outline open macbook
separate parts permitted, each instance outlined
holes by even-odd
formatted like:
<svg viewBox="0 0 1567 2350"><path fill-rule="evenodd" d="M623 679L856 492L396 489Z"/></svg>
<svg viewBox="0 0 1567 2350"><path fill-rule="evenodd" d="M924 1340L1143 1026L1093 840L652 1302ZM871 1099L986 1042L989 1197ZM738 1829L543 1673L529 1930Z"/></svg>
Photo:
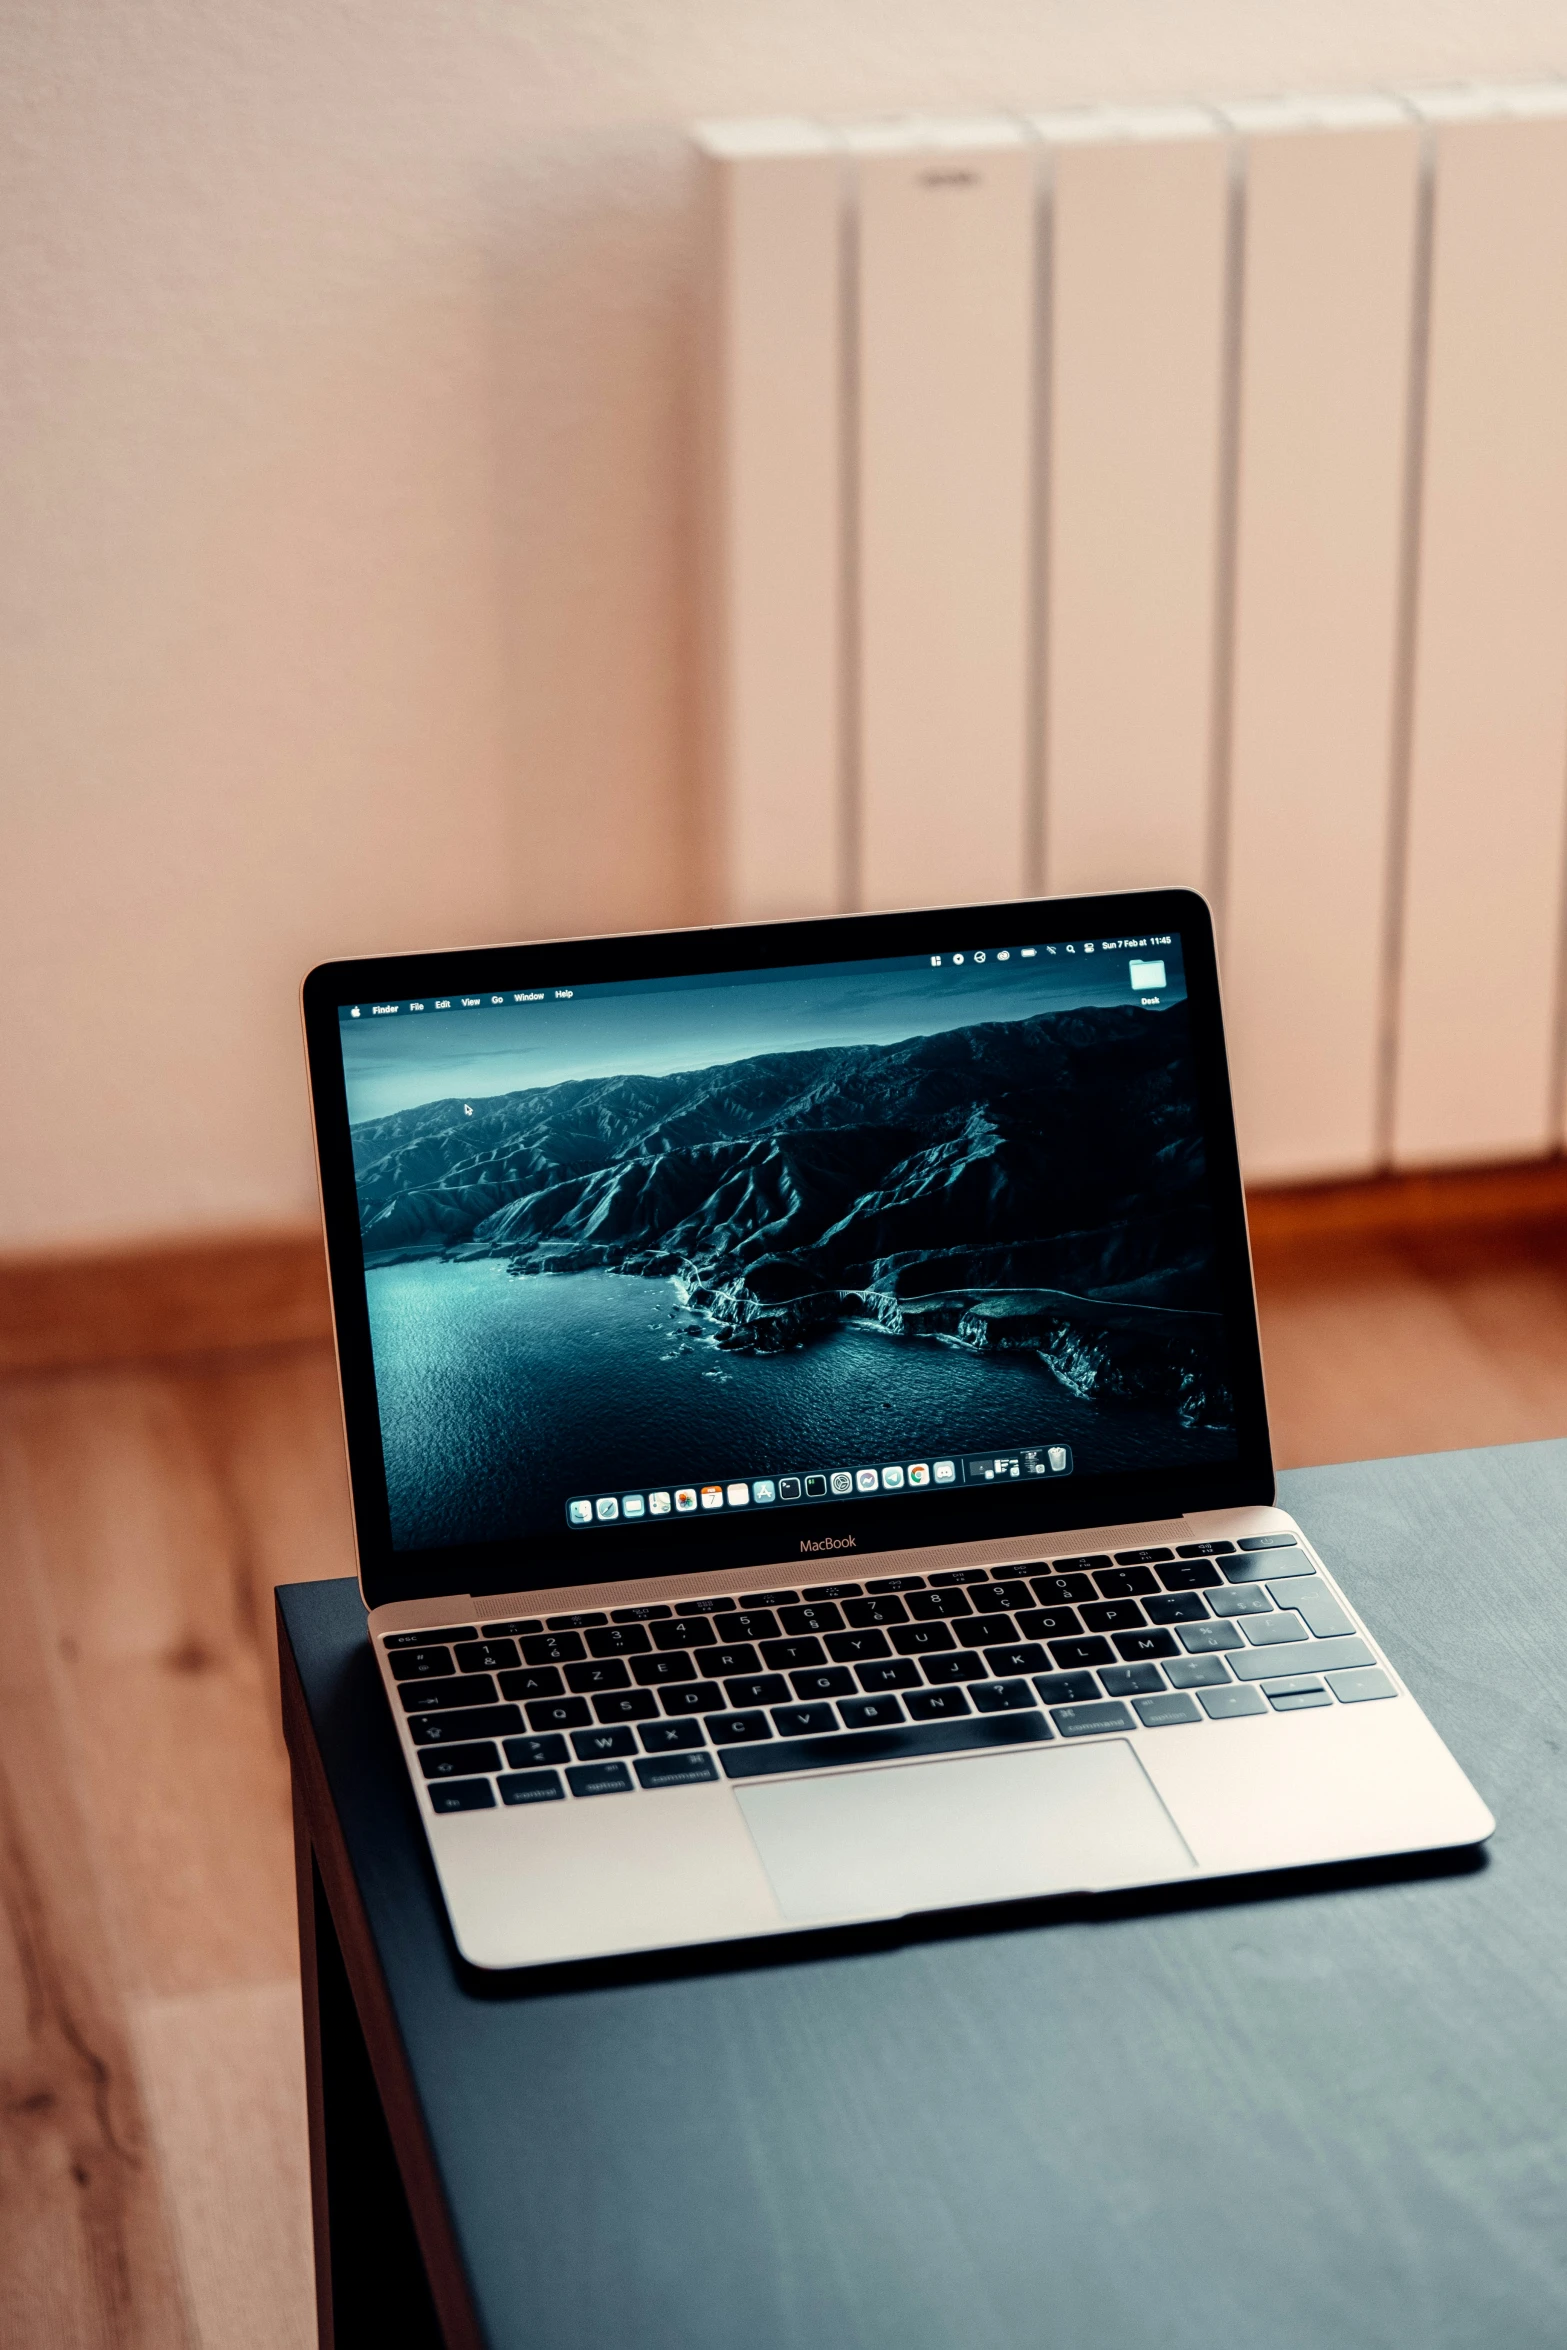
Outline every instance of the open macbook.
<svg viewBox="0 0 1567 2350"><path fill-rule="evenodd" d="M519 946L322 965L305 981L304 1007L361 1576L373 1651L459 1949L476 1966L504 1968L1480 1841L1493 1820L1304 1534L1276 1505L1210 918L1196 895L1160 892Z"/></svg>

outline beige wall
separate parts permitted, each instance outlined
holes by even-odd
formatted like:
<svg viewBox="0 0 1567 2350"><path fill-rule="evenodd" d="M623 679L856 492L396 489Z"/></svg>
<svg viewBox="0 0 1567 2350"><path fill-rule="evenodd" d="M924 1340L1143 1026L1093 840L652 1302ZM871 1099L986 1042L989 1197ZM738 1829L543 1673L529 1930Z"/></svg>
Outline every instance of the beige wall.
<svg viewBox="0 0 1567 2350"><path fill-rule="evenodd" d="M1567 30L1550 0L697 0L136 0L8 0L0 38L0 1248L290 1219L313 1204L293 992L303 967L324 955L677 918L701 910L694 797L688 300L694 225L682 123L700 114L1054 105L1078 100L1534 74L1567 65Z"/></svg>

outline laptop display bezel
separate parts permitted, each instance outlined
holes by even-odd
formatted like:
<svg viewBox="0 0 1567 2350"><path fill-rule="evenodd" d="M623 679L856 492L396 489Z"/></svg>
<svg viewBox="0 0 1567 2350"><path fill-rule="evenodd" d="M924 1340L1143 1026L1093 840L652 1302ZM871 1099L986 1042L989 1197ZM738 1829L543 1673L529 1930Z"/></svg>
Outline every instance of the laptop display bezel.
<svg viewBox="0 0 1567 2350"><path fill-rule="evenodd" d="M1072 1529L1171 1518L1191 1510L1273 1503L1274 1487L1253 1289L1209 907L1195 892L1156 891L594 937L332 962L314 968L303 983L302 1006L362 1594L368 1607L455 1593L507 1593L601 1584L685 1571L713 1574L778 1561L781 1579L859 1572L874 1552L982 1539L1047 1537ZM812 1506L807 1520L795 1512L576 1529L442 1549L396 1550L392 1542L339 1026L339 1008L356 1002L575 985L961 952L983 939L1037 942L1173 932L1181 937L1195 1078L1215 1222L1217 1266L1235 1396L1237 1451L1234 1461L1097 1476L1079 1474L1023 1488L970 1488ZM802 1541L823 1545L810 1565ZM854 1537L838 1552L831 1538Z"/></svg>

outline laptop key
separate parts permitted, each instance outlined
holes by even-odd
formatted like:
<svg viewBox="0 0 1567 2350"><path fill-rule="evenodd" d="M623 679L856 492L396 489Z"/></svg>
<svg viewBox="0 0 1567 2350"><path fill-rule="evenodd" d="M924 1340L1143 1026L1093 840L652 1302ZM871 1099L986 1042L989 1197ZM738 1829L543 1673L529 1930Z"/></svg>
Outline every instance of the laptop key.
<svg viewBox="0 0 1567 2350"><path fill-rule="evenodd" d="M1135 1663L1102 1668L1099 1678L1107 1696L1118 1698L1156 1693L1165 1688L1164 1679L1158 1665L1153 1663Z"/></svg>
<svg viewBox="0 0 1567 2350"><path fill-rule="evenodd" d="M1214 1615L1226 1618L1269 1612L1272 1602L1267 1587L1243 1585L1222 1588L1209 1595L1208 1605Z"/></svg>
<svg viewBox="0 0 1567 2350"><path fill-rule="evenodd" d="M1230 1676L1222 1657L1214 1655L1176 1658L1168 1661L1164 1667L1167 1678L1173 1687L1189 1689L1229 1683Z"/></svg>
<svg viewBox="0 0 1567 2350"><path fill-rule="evenodd" d="M778 1634L778 1621L775 1611L764 1609L728 1610L712 1619L720 1642L730 1644L774 1637Z"/></svg>
<svg viewBox="0 0 1567 2350"><path fill-rule="evenodd" d="M822 1669L796 1673L790 1677L795 1697L806 1702L852 1695L856 1684L848 1669L840 1667L827 1667Z"/></svg>
<svg viewBox="0 0 1567 2350"><path fill-rule="evenodd" d="M718 1779L718 1772L711 1758L705 1754L688 1753L638 1759L634 1766L638 1780L644 1789L656 1790Z"/></svg>
<svg viewBox="0 0 1567 2350"><path fill-rule="evenodd" d="M679 1602L674 1613L684 1618L712 1615L729 1609L733 1604L732 1597L709 1597Z"/></svg>
<svg viewBox="0 0 1567 2350"><path fill-rule="evenodd" d="M662 1720L643 1726L639 1732L642 1745L650 1753L683 1752L705 1747L704 1729L700 1719Z"/></svg>
<svg viewBox="0 0 1567 2350"><path fill-rule="evenodd" d="M1256 1646L1279 1646L1299 1643L1307 1637L1306 1626L1294 1611L1275 1612L1263 1616L1244 1619L1242 1625L1247 1641Z"/></svg>
<svg viewBox="0 0 1567 2350"><path fill-rule="evenodd" d="M612 1761L568 1766L566 1776L573 1794L579 1797L593 1796L632 1791L632 1780L623 1763Z"/></svg>
<svg viewBox="0 0 1567 2350"><path fill-rule="evenodd" d="M745 1642L724 1644L702 1651L696 1660L699 1672L707 1678L725 1678L736 1674L757 1673L761 1668L756 1645Z"/></svg>
<svg viewBox="0 0 1567 2350"><path fill-rule="evenodd" d="M415 1746L453 1743L464 1738L500 1736L509 1731L522 1731L523 1723L520 1707L513 1705L496 1705L428 1715L414 1714L409 1721L410 1732Z"/></svg>
<svg viewBox="0 0 1567 2350"><path fill-rule="evenodd" d="M1052 1718L1061 1736L1070 1738L1134 1730L1136 1726L1125 1705L1118 1702L1100 1702L1089 1704L1052 1708Z"/></svg>
<svg viewBox="0 0 1567 2350"><path fill-rule="evenodd" d="M1129 1566L1100 1571L1093 1578L1099 1592L1105 1600L1135 1598L1157 1593L1160 1587L1158 1577L1145 1566Z"/></svg>
<svg viewBox="0 0 1567 2350"><path fill-rule="evenodd" d="M1180 1559L1159 1569L1166 1590L1175 1592L1218 1587L1224 1579L1218 1569L1206 1560L1192 1559Z"/></svg>
<svg viewBox="0 0 1567 2350"><path fill-rule="evenodd" d="M564 1669L567 1686L573 1693L588 1694L630 1687L629 1674L626 1665L618 1660L591 1660Z"/></svg>
<svg viewBox="0 0 1567 2350"><path fill-rule="evenodd" d="M783 1676L774 1674L756 1674L729 1679L725 1685L730 1708L738 1711L757 1706L788 1702L790 1691Z"/></svg>
<svg viewBox="0 0 1567 2350"><path fill-rule="evenodd" d="M1146 1622L1142 1609L1132 1599L1118 1599L1085 1604L1080 1613L1086 1630L1111 1633L1141 1628Z"/></svg>
<svg viewBox="0 0 1567 2350"><path fill-rule="evenodd" d="M604 1628L591 1630L585 1635L590 1656L601 1658L647 1653L652 1645L646 1630L642 1625L613 1624Z"/></svg>
<svg viewBox="0 0 1567 2350"><path fill-rule="evenodd" d="M921 1690L909 1696L905 1702L909 1716L916 1721L953 1718L967 1714L971 1711L969 1696L962 1687L954 1687Z"/></svg>
<svg viewBox="0 0 1567 2350"><path fill-rule="evenodd" d="M1178 1653L1175 1638L1169 1630L1155 1627L1137 1631L1121 1632L1114 1635L1114 1646L1121 1657L1129 1662L1142 1662L1155 1659L1162 1659Z"/></svg>
<svg viewBox="0 0 1567 2350"><path fill-rule="evenodd" d="M1018 1630L1025 1638L1036 1641L1056 1637L1068 1637L1080 1634L1083 1628L1082 1621L1076 1610L1069 1606L1052 1607L1019 1611L1016 1618Z"/></svg>
<svg viewBox="0 0 1567 2350"><path fill-rule="evenodd" d="M1199 1701L1211 1719L1220 1720L1267 1713L1269 1709L1260 1691L1254 1688L1233 1685L1223 1688L1206 1688L1199 1691Z"/></svg>
<svg viewBox="0 0 1567 2350"><path fill-rule="evenodd" d="M922 1656L952 1651L956 1644L945 1624L937 1622L894 1627L889 1635L893 1648L900 1654Z"/></svg>
<svg viewBox="0 0 1567 2350"><path fill-rule="evenodd" d="M475 1626L468 1625L418 1630L383 1636L382 1645L389 1651L448 1645L460 1641L475 1639L478 1635Z"/></svg>
<svg viewBox="0 0 1567 2350"><path fill-rule="evenodd" d="M678 1617L668 1622L655 1625L651 1631L655 1648L663 1653L714 1644L716 1637L710 1620L704 1616L693 1615Z"/></svg>
<svg viewBox="0 0 1567 2350"><path fill-rule="evenodd" d="M988 1581L989 1569L975 1567L934 1573L929 1579L930 1585L936 1587L965 1585Z"/></svg>
<svg viewBox="0 0 1567 2350"><path fill-rule="evenodd" d="M881 1630L852 1630L826 1636L825 1644L829 1656L835 1661L847 1663L860 1663L887 1657L890 1653L887 1637Z"/></svg>
<svg viewBox="0 0 1567 2350"><path fill-rule="evenodd" d="M562 1664L582 1660L587 1653L581 1633L571 1630L545 1633L523 1638L520 1644L523 1658L530 1664Z"/></svg>
<svg viewBox="0 0 1567 2350"><path fill-rule="evenodd" d="M1176 1552L1179 1559L1206 1559L1233 1553L1235 1546L1226 1539L1176 1545Z"/></svg>
<svg viewBox="0 0 1567 2350"><path fill-rule="evenodd" d="M1144 1603L1145 1612L1152 1623L1164 1626L1206 1619L1207 1607L1203 1598L1194 1592L1148 1598Z"/></svg>
<svg viewBox="0 0 1567 2350"><path fill-rule="evenodd" d="M418 1680L400 1684L398 1694L406 1712L428 1711L440 1708L472 1707L497 1700L495 1681L490 1676L476 1675L438 1680Z"/></svg>
<svg viewBox="0 0 1567 2350"><path fill-rule="evenodd" d="M1236 1678L1253 1681L1277 1677L1282 1670L1322 1672L1332 1670L1373 1666L1376 1662L1373 1652L1365 1641L1357 1638L1339 1638L1326 1641L1298 1643L1282 1648L1253 1650L1229 1660Z"/></svg>
<svg viewBox="0 0 1567 2350"><path fill-rule="evenodd" d="M766 1640L760 1643L762 1659L768 1666L778 1670L789 1671L827 1662L820 1640L812 1638Z"/></svg>
<svg viewBox="0 0 1567 2350"><path fill-rule="evenodd" d="M556 1734L538 1736L509 1738L504 1741L504 1751L507 1762L517 1771L548 1764L563 1763L567 1760L567 1750L564 1738Z"/></svg>
<svg viewBox="0 0 1567 2350"><path fill-rule="evenodd" d="M440 1747L421 1750L419 1757L421 1770L427 1780L461 1777L500 1770L500 1753L492 1741L444 1748Z"/></svg>
<svg viewBox="0 0 1567 2350"><path fill-rule="evenodd" d="M1113 1652L1108 1641L1102 1637L1093 1636L1075 1639L1051 1640L1048 1645L1055 1664L1062 1669L1078 1669L1115 1661Z"/></svg>
<svg viewBox="0 0 1567 2350"><path fill-rule="evenodd" d="M642 1623L669 1618L673 1611L666 1603L646 1603L611 1610L611 1623Z"/></svg>
<svg viewBox="0 0 1567 2350"><path fill-rule="evenodd" d="M1275 1711L1309 1710L1328 1707L1333 1702L1321 1681L1308 1681L1280 1682L1274 1681L1263 1684L1263 1693Z"/></svg>
<svg viewBox="0 0 1567 2350"><path fill-rule="evenodd" d="M823 1601L780 1608L778 1612L781 1629L785 1636L816 1635L844 1629L843 1610L833 1602Z"/></svg>
<svg viewBox="0 0 1567 2350"><path fill-rule="evenodd" d="M559 1731L589 1726L592 1718L586 1699L574 1696L556 1700L536 1701L525 1708L530 1728L536 1731Z"/></svg>
<svg viewBox="0 0 1567 2350"><path fill-rule="evenodd" d="M921 1669L928 1684L944 1685L976 1681L986 1678L988 1669L980 1654L961 1651L922 1658Z"/></svg>
<svg viewBox="0 0 1567 2350"><path fill-rule="evenodd" d="M773 1722L778 1735L782 1737L806 1736L831 1733L839 1727L833 1708L826 1704L780 1706L773 1711Z"/></svg>
<svg viewBox="0 0 1567 2350"><path fill-rule="evenodd" d="M427 1790L433 1809L440 1814L495 1807L495 1794L490 1780L485 1777L457 1781L432 1783Z"/></svg>
<svg viewBox="0 0 1567 2350"><path fill-rule="evenodd" d="M454 1670L453 1653L447 1646L413 1648L389 1654L388 1660L394 1679L400 1683L415 1679L451 1676Z"/></svg>
<svg viewBox="0 0 1567 2350"><path fill-rule="evenodd" d="M979 1614L956 1625L956 1637L963 1646L978 1648L1010 1641L1015 1637L1013 1622L1009 1614Z"/></svg>
<svg viewBox="0 0 1567 2350"><path fill-rule="evenodd" d="M805 1588L800 1595L804 1602L822 1601L839 1601L862 1596L863 1586L857 1582L840 1582Z"/></svg>
<svg viewBox="0 0 1567 2350"><path fill-rule="evenodd" d="M1273 1596L1278 1607L1296 1611L1305 1621L1312 1634L1317 1637L1353 1636L1356 1628L1348 1614L1318 1577L1286 1583Z"/></svg>
<svg viewBox="0 0 1567 2350"><path fill-rule="evenodd" d="M1098 1597L1095 1587L1087 1574L1055 1572L1029 1577L1034 1594L1041 1606L1072 1605Z"/></svg>
<svg viewBox="0 0 1567 2350"><path fill-rule="evenodd" d="M991 1607L1011 1613L1019 1609L1031 1609L1033 1602L1032 1593L1024 1582L1015 1578L999 1578L990 1584L982 1596L985 1603Z"/></svg>
<svg viewBox="0 0 1567 2350"><path fill-rule="evenodd" d="M666 1687L661 1692L661 1703L666 1714L675 1715L718 1712L726 1709L726 1700L722 1688L715 1683L694 1682Z"/></svg>
<svg viewBox="0 0 1567 2350"><path fill-rule="evenodd" d="M623 1727L601 1727L590 1730L575 1732L570 1742L576 1755L583 1761L592 1761L627 1755L635 1752L635 1742L631 1730Z"/></svg>
<svg viewBox="0 0 1567 2350"><path fill-rule="evenodd" d="M545 1619L546 1628L550 1630L580 1629L591 1626L602 1626L609 1620L602 1611L572 1611Z"/></svg>
<svg viewBox="0 0 1567 2350"><path fill-rule="evenodd" d="M1398 1693L1386 1672L1373 1668L1335 1672L1329 1676L1329 1685L1341 1703L1356 1703L1393 1697Z"/></svg>
<svg viewBox="0 0 1567 2350"><path fill-rule="evenodd" d="M885 1662L868 1663L855 1668L860 1687L870 1693L919 1687L920 1673L915 1661L908 1659L892 1659Z"/></svg>
<svg viewBox="0 0 1567 2350"><path fill-rule="evenodd" d="M973 1613L969 1600L961 1587L953 1586L911 1594L906 1602L912 1621L928 1623L953 1619Z"/></svg>
<svg viewBox="0 0 1567 2350"><path fill-rule="evenodd" d="M1203 1718L1195 1700L1188 1695L1174 1692L1162 1695L1143 1697L1134 1700L1134 1708L1144 1728L1176 1726L1198 1721Z"/></svg>
<svg viewBox="0 0 1567 2350"><path fill-rule="evenodd" d="M1092 1554L1057 1559L1048 1563L1056 1572L1069 1572L1107 1569L1113 1564L1111 1557L1106 1554ZM1143 1554L1124 1554L1127 1560L1138 1558Z"/></svg>
<svg viewBox="0 0 1567 2350"><path fill-rule="evenodd" d="M1297 1538L1291 1533L1271 1533L1257 1536L1240 1538L1239 1548L1243 1553L1296 1546Z"/></svg>
<svg viewBox="0 0 1567 2350"><path fill-rule="evenodd" d="M901 1722L906 1718L903 1705L895 1694L862 1697L840 1700L839 1711L847 1729L861 1729Z"/></svg>
<svg viewBox="0 0 1567 2350"><path fill-rule="evenodd" d="M706 1723L709 1735L715 1745L726 1746L755 1743L773 1738L774 1732L766 1714L759 1711L715 1715Z"/></svg>
<svg viewBox="0 0 1567 2350"><path fill-rule="evenodd" d="M1299 1548L1281 1554L1278 1550L1242 1555L1220 1561L1228 1581L1235 1584L1266 1581L1273 1583L1285 1578L1309 1576L1315 1573L1314 1565Z"/></svg>
<svg viewBox="0 0 1567 2350"><path fill-rule="evenodd" d="M976 1710L983 1714L1010 1712L1032 1707L1036 1701L1035 1694L1029 1683L1023 1680L988 1681L975 1685L969 1693Z"/></svg>
<svg viewBox="0 0 1567 2350"><path fill-rule="evenodd" d="M985 1660L989 1673L997 1679L1022 1674L1049 1670L1049 1660L1043 1647L1039 1643L1015 1642L1008 1645L992 1647L986 1651Z"/></svg>
<svg viewBox="0 0 1567 2350"><path fill-rule="evenodd" d="M1040 1697L1052 1704L1079 1704L1097 1700L1101 1692L1093 1674L1085 1671L1036 1675L1033 1684Z"/></svg>
<svg viewBox="0 0 1567 2350"><path fill-rule="evenodd" d="M730 1748L721 1758L725 1774L732 1778L769 1775L865 1762L896 1761L971 1749L1039 1743L1052 1736L1044 1714L1034 1711L990 1717L908 1724L840 1734L829 1738L802 1738L755 1748Z"/></svg>
<svg viewBox="0 0 1567 2350"><path fill-rule="evenodd" d="M874 1594L890 1592L903 1592L925 1588L925 1578L915 1575L882 1578L868 1582L865 1587L867 1593Z"/></svg>
<svg viewBox="0 0 1567 2350"><path fill-rule="evenodd" d="M519 1665L519 1654L515 1640L507 1638L458 1644L453 1652L459 1670L465 1673L498 1670Z"/></svg>
<svg viewBox="0 0 1567 2350"><path fill-rule="evenodd" d="M629 1690L596 1697L592 1700L595 1716L601 1722L640 1721L656 1716L657 1704L651 1691Z"/></svg>
<svg viewBox="0 0 1567 2350"><path fill-rule="evenodd" d="M1204 1623L1179 1627L1179 1639L1189 1654L1202 1654L1241 1649L1245 1644L1241 1631L1234 1624L1218 1621L1209 1621Z"/></svg>
<svg viewBox="0 0 1567 2350"><path fill-rule="evenodd" d="M502 1696L516 1701L562 1694L564 1685L561 1669L553 1666L525 1666L499 1675L499 1684Z"/></svg>
<svg viewBox="0 0 1567 2350"><path fill-rule="evenodd" d="M558 1771L542 1769L501 1776L496 1783L503 1805L521 1805L543 1801L564 1800L564 1791Z"/></svg>
<svg viewBox="0 0 1567 2350"><path fill-rule="evenodd" d="M1114 1554L1115 1563L1119 1566L1142 1565L1169 1562L1173 1554L1169 1548L1156 1546Z"/></svg>
<svg viewBox="0 0 1567 2350"><path fill-rule="evenodd" d="M677 1653L636 1658L631 1663L632 1680L640 1686L657 1687L693 1680L696 1676L695 1666L688 1655Z"/></svg>

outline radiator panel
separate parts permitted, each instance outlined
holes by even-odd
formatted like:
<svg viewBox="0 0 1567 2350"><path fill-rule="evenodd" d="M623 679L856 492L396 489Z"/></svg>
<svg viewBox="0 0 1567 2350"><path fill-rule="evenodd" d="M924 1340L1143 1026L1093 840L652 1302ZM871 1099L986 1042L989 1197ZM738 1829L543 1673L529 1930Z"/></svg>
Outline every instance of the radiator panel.
<svg viewBox="0 0 1567 2350"><path fill-rule="evenodd" d="M1233 125L1244 146L1245 192L1233 703L1223 938L1228 999L1237 1009L1230 1051L1243 1152L1253 1178L1295 1179L1371 1168L1378 1159L1399 604L1419 171L1419 131L1399 107L1238 109Z"/></svg>

